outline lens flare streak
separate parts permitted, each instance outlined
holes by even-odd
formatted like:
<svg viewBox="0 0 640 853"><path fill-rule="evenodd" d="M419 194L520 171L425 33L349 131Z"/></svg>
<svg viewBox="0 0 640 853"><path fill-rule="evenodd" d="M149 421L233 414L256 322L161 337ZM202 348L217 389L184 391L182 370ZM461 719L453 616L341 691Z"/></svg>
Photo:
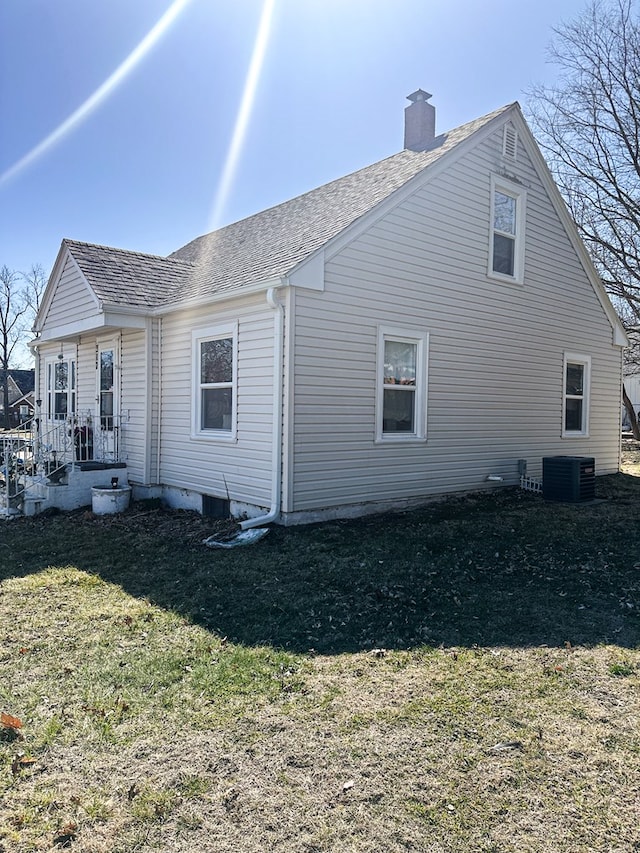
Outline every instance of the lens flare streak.
<svg viewBox="0 0 640 853"><path fill-rule="evenodd" d="M241 101L220 182L215 198L209 222L209 230L215 230L219 226L238 166L239 159L245 139L268 45L275 4L275 0L265 0L263 7Z"/></svg>
<svg viewBox="0 0 640 853"><path fill-rule="evenodd" d="M191 0L175 0L150 31L119 66L91 96L49 135L0 176L0 186L11 180L30 166L72 131L109 97L143 59L170 27Z"/></svg>

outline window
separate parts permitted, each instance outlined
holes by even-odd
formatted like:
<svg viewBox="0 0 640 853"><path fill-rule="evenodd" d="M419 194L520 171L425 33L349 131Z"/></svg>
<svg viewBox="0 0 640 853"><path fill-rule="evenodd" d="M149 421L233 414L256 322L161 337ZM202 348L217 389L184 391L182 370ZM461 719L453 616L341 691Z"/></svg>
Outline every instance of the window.
<svg viewBox="0 0 640 853"><path fill-rule="evenodd" d="M114 428L114 348L108 348L99 350L99 366L98 389L100 424L103 429L110 430Z"/></svg>
<svg viewBox="0 0 640 853"><path fill-rule="evenodd" d="M518 283L522 283L524 263L524 230L525 192L519 185L492 177L491 188L491 239L490 243L489 276L508 279Z"/></svg>
<svg viewBox="0 0 640 853"><path fill-rule="evenodd" d="M234 438L236 431L236 363L237 359L236 344L237 337L236 325L197 331L193 333L194 387L196 391L192 429L195 437L211 437Z"/></svg>
<svg viewBox="0 0 640 853"><path fill-rule="evenodd" d="M56 359L48 361L46 365L47 375L47 411L49 419L64 420L67 416L76 413L76 364L74 359L66 359L62 356Z"/></svg>
<svg viewBox="0 0 640 853"><path fill-rule="evenodd" d="M426 332L385 328L380 328L378 343L377 421L376 440L424 439L426 430L426 373L428 336Z"/></svg>
<svg viewBox="0 0 640 853"><path fill-rule="evenodd" d="M589 356L574 355L565 353L564 360L563 398L563 436L567 437L588 436L589 393L590 387L590 372L591 362Z"/></svg>

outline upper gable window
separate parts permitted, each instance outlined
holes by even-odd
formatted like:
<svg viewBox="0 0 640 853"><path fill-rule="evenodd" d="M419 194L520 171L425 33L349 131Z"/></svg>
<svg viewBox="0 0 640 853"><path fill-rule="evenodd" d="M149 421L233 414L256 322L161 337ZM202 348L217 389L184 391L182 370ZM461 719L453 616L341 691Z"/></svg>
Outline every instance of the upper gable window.
<svg viewBox="0 0 640 853"><path fill-rule="evenodd" d="M489 252L489 276L521 283L523 279L524 259L525 192L521 186L512 182L492 176L491 185L491 234Z"/></svg>

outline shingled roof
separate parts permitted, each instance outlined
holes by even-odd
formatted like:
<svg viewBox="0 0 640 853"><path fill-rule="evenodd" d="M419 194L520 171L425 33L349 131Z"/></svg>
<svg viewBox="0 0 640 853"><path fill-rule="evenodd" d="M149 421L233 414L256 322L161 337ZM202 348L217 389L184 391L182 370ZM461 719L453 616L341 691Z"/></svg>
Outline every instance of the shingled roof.
<svg viewBox="0 0 640 853"><path fill-rule="evenodd" d="M110 304L152 308L180 293L194 271L194 265L178 259L151 255L66 239L62 242L69 250L100 302Z"/></svg>
<svg viewBox="0 0 640 853"><path fill-rule="evenodd" d="M508 105L436 138L428 151L405 150L288 201L195 239L165 258L69 240L64 241L100 301L104 303L153 308L215 294L237 292L248 285L284 276L321 247L472 135L513 107Z"/></svg>

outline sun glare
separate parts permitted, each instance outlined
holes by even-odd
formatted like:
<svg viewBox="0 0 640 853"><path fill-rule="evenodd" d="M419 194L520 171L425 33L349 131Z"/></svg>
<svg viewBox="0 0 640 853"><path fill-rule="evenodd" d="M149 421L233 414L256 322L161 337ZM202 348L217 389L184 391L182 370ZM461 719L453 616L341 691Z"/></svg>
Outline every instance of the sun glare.
<svg viewBox="0 0 640 853"><path fill-rule="evenodd" d="M262 11L240 105L220 181L214 201L210 217L208 230L214 230L219 227L236 172L247 130L267 49L275 4L275 0L264 0Z"/></svg>
<svg viewBox="0 0 640 853"><path fill-rule="evenodd" d="M111 93L118 87L141 61L165 33L191 0L175 0L149 32L120 65L90 97L49 135L0 176L0 186L18 175L30 166L71 132L108 98Z"/></svg>

